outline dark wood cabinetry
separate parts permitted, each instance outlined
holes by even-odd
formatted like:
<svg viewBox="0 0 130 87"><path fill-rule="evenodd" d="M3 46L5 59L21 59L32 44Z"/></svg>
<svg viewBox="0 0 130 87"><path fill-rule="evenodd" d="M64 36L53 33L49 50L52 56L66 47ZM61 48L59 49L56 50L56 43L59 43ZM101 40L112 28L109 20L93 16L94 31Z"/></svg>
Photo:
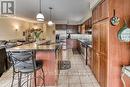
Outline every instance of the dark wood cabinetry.
<svg viewBox="0 0 130 87"><path fill-rule="evenodd" d="M92 18L90 18L86 20L83 24L79 25L79 33L83 33L81 34L86 33L87 30L91 28L92 28Z"/></svg>
<svg viewBox="0 0 130 87"><path fill-rule="evenodd" d="M86 50L87 48L86 53L87 51L86 56L87 56L86 60L86 64L90 66L91 68L92 66L91 67L92 63L92 59L93 61L92 56L92 47L87 46Z"/></svg>
<svg viewBox="0 0 130 87"><path fill-rule="evenodd" d="M102 0L100 4L99 2L99 5L94 8L92 12L92 16L93 24L104 19L108 18L109 16L108 4L108 0Z"/></svg>
<svg viewBox="0 0 130 87"><path fill-rule="evenodd" d="M109 25L109 20L108 19L101 22L100 23L100 53L107 54L108 46L107 47L108 43L108 39Z"/></svg>
<svg viewBox="0 0 130 87"><path fill-rule="evenodd" d="M66 33L70 33L73 34L71 33L76 34L78 33L78 25L73 25L61 24L56 24L56 30L66 30L68 32Z"/></svg>
<svg viewBox="0 0 130 87"><path fill-rule="evenodd" d="M94 74L101 86L102 87L123 87L121 80L121 70L123 65L130 65L130 48L129 50L130 45L129 43L121 42L118 40L117 35L118 32L122 27L124 23L124 17L130 28L130 15L128 9L130 9L130 0L101 0L101 2L93 9L92 14L93 26L92 30L93 34L93 56L91 60L91 67ZM115 26L112 26L110 22L110 20L113 16L113 10L117 11L116 12L116 17L117 15L120 19L120 21L119 25ZM130 87L129 81L130 81L126 75L125 81L127 85L127 87Z"/></svg>
<svg viewBox="0 0 130 87"><path fill-rule="evenodd" d="M0 76L6 71L8 67L7 62L7 57L5 48L0 48Z"/></svg>
<svg viewBox="0 0 130 87"><path fill-rule="evenodd" d="M101 86L102 87L108 87L106 86L107 80L106 81L107 77L107 66L106 68L107 64L107 60L108 62L107 57L107 46L108 48L107 44L108 40L107 37L108 39L108 33L107 35L109 28L109 20L107 19L102 21L101 21L94 24L93 27L93 69L92 69L94 73L94 74Z"/></svg>
<svg viewBox="0 0 130 87"><path fill-rule="evenodd" d="M99 71L100 65L99 67L100 63L100 58L99 60L100 56L99 58L99 53L98 53L94 51L93 52L93 69L92 69L95 76L99 83Z"/></svg>
<svg viewBox="0 0 130 87"><path fill-rule="evenodd" d="M92 27L92 18L89 18L88 20L84 22L85 26L85 28L86 30Z"/></svg>
<svg viewBox="0 0 130 87"><path fill-rule="evenodd" d="M92 32L93 35L93 50L95 50L95 52L99 52L100 50L100 24L94 24L93 27L93 31L92 29L93 33Z"/></svg>
<svg viewBox="0 0 130 87"><path fill-rule="evenodd" d="M100 66L99 70L99 74L100 78L99 76L99 82L101 86L102 87L107 87L107 55L103 54L100 54L100 63L99 67Z"/></svg>

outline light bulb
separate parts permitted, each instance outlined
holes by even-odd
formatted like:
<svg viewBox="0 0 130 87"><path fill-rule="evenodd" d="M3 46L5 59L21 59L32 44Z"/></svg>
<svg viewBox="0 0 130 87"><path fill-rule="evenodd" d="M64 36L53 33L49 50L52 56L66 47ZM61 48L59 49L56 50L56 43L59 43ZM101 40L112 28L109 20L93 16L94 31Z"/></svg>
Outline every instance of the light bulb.
<svg viewBox="0 0 130 87"><path fill-rule="evenodd" d="M36 17L37 21L44 21L44 15L42 13L38 13Z"/></svg>
<svg viewBox="0 0 130 87"><path fill-rule="evenodd" d="M48 23L49 26L53 25L53 23L54 22L50 21Z"/></svg>

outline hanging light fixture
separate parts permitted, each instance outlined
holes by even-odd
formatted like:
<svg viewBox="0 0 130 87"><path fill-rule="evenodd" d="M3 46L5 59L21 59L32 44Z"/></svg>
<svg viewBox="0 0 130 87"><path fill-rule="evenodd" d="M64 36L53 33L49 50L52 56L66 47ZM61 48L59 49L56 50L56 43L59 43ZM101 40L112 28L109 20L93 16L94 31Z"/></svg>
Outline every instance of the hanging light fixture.
<svg viewBox="0 0 130 87"><path fill-rule="evenodd" d="M51 26L55 23L52 22L52 15L51 10L54 8L50 7L49 6L50 12L50 20L48 21L48 25Z"/></svg>
<svg viewBox="0 0 130 87"><path fill-rule="evenodd" d="M37 21L44 21L44 16L41 11L41 3L42 5L41 0L39 2L39 12L36 16Z"/></svg>

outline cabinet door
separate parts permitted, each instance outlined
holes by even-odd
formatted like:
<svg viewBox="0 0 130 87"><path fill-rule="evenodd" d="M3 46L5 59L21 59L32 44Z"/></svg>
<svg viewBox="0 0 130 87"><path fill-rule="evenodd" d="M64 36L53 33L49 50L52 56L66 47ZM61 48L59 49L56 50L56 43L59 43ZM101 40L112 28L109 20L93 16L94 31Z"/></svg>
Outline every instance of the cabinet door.
<svg viewBox="0 0 130 87"><path fill-rule="evenodd" d="M95 22L96 18L96 8L94 8L92 12L92 23L95 23L96 21Z"/></svg>
<svg viewBox="0 0 130 87"><path fill-rule="evenodd" d="M100 52L100 25L101 24L97 23L93 25L93 29L92 31L93 33L92 32L93 36L93 48L96 52Z"/></svg>
<svg viewBox="0 0 130 87"><path fill-rule="evenodd" d="M100 54L100 77L99 82L101 86L102 87L107 87L107 59L106 58L107 56L103 54Z"/></svg>
<svg viewBox="0 0 130 87"><path fill-rule="evenodd" d="M101 2L101 6L102 12L101 11L102 16L101 19L104 19L109 17L108 2L108 0L105 0L102 4Z"/></svg>
<svg viewBox="0 0 130 87"><path fill-rule="evenodd" d="M93 72L93 64L94 66L93 57L94 59L93 54L93 50L91 48L91 52L90 63L90 67Z"/></svg>
<svg viewBox="0 0 130 87"><path fill-rule="evenodd" d="M0 51L0 76L6 71L7 65L6 67L7 63L6 58L7 60L6 52L5 48L1 48Z"/></svg>
<svg viewBox="0 0 130 87"><path fill-rule="evenodd" d="M108 3L108 0L102 0L100 4L99 4L94 8L92 12L93 22L94 23L109 17Z"/></svg>
<svg viewBox="0 0 130 87"><path fill-rule="evenodd" d="M88 47L87 48L86 54L87 56L86 64L90 66L91 68L92 60L92 48Z"/></svg>
<svg viewBox="0 0 130 87"><path fill-rule="evenodd" d="M100 70L99 66L100 68L99 64L100 66L99 54L95 52L93 52L93 72L97 80L99 81L99 68Z"/></svg>
<svg viewBox="0 0 130 87"><path fill-rule="evenodd" d="M108 48L107 44L108 40L107 42L108 38L108 34L109 26L109 20L105 20L101 22L100 25L100 52L104 54L107 54L107 46Z"/></svg>
<svg viewBox="0 0 130 87"><path fill-rule="evenodd" d="M74 39L67 39L66 43L67 41L66 45L68 49L73 49L71 48L77 49L79 45L78 41Z"/></svg>

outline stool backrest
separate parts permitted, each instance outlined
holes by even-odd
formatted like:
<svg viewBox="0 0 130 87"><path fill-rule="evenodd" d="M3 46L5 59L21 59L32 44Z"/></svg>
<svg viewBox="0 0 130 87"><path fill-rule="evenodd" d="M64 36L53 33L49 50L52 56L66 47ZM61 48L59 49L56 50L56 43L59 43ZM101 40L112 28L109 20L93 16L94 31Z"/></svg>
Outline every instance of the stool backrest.
<svg viewBox="0 0 130 87"><path fill-rule="evenodd" d="M13 66L14 71L17 72L21 69L28 68L35 68L36 66L33 56L33 52L31 51L16 51L14 52L8 52L10 60Z"/></svg>

